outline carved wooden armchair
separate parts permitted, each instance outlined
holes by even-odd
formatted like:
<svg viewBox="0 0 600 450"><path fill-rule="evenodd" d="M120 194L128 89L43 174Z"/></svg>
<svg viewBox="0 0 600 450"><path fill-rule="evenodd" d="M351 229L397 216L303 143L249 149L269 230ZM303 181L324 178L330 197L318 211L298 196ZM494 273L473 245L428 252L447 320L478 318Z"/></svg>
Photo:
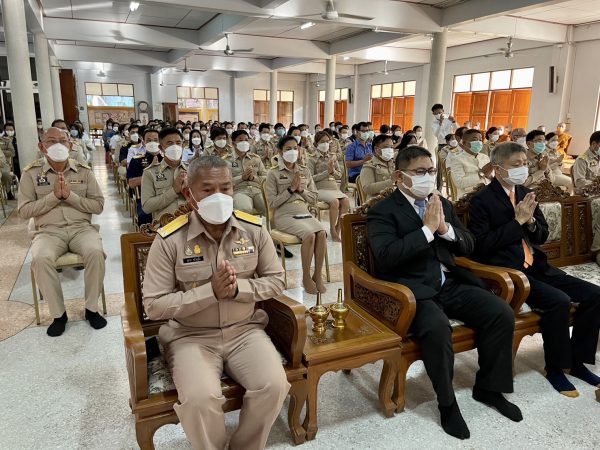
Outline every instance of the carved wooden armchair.
<svg viewBox="0 0 600 450"><path fill-rule="evenodd" d="M165 424L178 422L173 406L179 399L165 360L158 350L156 337L163 322L147 320L142 303L142 287L147 256L157 229L179 215L190 212L186 205L182 205L175 215L165 214L158 220L142 226L141 232L121 235L122 264L124 281L125 302L122 312L122 321L126 359L130 390L130 406L135 417L137 442L141 449L154 449L153 436L156 430ZM256 305L268 312L269 322L266 331L281 354L288 381L291 385L288 421L294 444L302 444L305 440L305 430L300 423L300 414L307 396L306 369L302 363L302 354L307 335L304 306L284 296L280 296ZM240 409L245 390L231 378L224 376L221 381L223 394L227 400L222 409L226 412Z"/></svg>
<svg viewBox="0 0 600 450"><path fill-rule="evenodd" d="M373 258L368 244L367 221L366 213L369 207L393 192L393 187L385 190L352 213L342 218L342 245L344 268L344 284L345 298L358 305L397 333L402 337L402 358L394 395L398 400L396 412L404 410L406 374L411 364L421 358L419 345L409 331L416 309L416 301L410 289L400 284L379 280L372 276L374 272ZM509 303L524 301L529 288L527 280L517 277L521 283L515 299L515 286L507 270L480 264L465 258L456 258L457 264L468 269L485 281L491 290ZM453 348L456 353L473 349L476 345L475 332L458 321L452 321L453 333Z"/></svg>

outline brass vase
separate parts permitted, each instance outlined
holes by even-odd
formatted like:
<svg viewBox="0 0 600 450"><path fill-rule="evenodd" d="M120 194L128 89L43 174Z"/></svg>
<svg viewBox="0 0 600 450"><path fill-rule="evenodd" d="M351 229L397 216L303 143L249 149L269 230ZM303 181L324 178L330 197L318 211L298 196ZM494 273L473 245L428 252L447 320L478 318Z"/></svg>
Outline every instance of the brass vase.
<svg viewBox="0 0 600 450"><path fill-rule="evenodd" d="M319 292L317 295L317 304L309 309L309 314L313 322L312 331L317 334L321 334L325 332L326 326L325 328L326 321L329 315L329 308L321 304L321 295Z"/></svg>
<svg viewBox="0 0 600 450"><path fill-rule="evenodd" d="M333 318L333 327L340 329L345 328L345 319L349 312L348 307L344 304L342 294L342 289L338 289L338 298L336 303L330 307L330 311Z"/></svg>

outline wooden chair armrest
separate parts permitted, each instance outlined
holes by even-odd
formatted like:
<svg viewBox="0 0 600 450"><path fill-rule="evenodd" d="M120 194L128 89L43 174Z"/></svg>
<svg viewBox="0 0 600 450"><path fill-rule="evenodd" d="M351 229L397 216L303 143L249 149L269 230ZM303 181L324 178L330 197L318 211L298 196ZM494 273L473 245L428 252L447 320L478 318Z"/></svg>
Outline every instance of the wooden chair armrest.
<svg viewBox="0 0 600 450"><path fill-rule="evenodd" d="M454 260L458 266L468 269L475 275L485 281L488 286L492 289L494 293L503 299L512 306L511 302L513 298L515 289L512 281L505 268L501 267L485 265L463 257L459 257Z"/></svg>
<svg viewBox="0 0 600 450"><path fill-rule="evenodd" d="M513 298L511 302L511 306L515 314L515 315L519 313L524 303L527 299L530 292L530 285L529 281L523 272L518 270L509 268L504 269L508 274L513 282L514 288L514 293Z"/></svg>
<svg viewBox="0 0 600 450"><path fill-rule="evenodd" d="M404 285L377 279L367 273L352 261L344 261L344 282L345 298L356 304L404 338L406 337L416 311L416 302L412 291Z"/></svg>
<svg viewBox="0 0 600 450"><path fill-rule="evenodd" d="M267 313L269 317L269 322L266 328L266 331L273 341L276 347L284 354L292 368L296 368L300 367L302 363L303 351L307 336L306 318L305 314L306 310L305 306L293 300L286 296L282 295L263 302L261 306Z"/></svg>
<svg viewBox="0 0 600 450"><path fill-rule="evenodd" d="M132 408L135 407L136 403L148 397L147 358L145 336L141 325L139 321L134 294L130 292L125 292L125 301L122 309L121 318L123 330L126 361L129 380Z"/></svg>

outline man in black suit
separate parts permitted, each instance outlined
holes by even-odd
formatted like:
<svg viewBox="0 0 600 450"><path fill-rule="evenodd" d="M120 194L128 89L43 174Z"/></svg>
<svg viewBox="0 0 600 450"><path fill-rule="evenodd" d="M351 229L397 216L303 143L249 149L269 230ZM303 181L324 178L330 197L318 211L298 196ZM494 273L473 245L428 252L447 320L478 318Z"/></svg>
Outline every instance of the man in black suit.
<svg viewBox="0 0 600 450"><path fill-rule="evenodd" d="M517 143L502 143L493 150L491 162L495 170L495 179L472 199L469 210L469 227L477 239L475 257L482 262L521 270L528 277L531 289L526 304L541 314L541 331L544 342L546 370L546 378L558 392L569 397L578 397L578 392L565 375L564 370L594 386L600 386L600 378L588 370L583 364L594 364L600 326L600 287L571 276L547 263L547 255L540 247L548 238L548 225L535 199L535 193L522 186L528 175L526 150ZM572 338L569 335L569 313L572 301L579 303L573 324Z"/></svg>
<svg viewBox="0 0 600 450"><path fill-rule="evenodd" d="M403 284L411 289L416 299L416 313L410 329L419 341L425 367L437 395L443 429L449 434L464 440L471 435L456 401L452 384L454 357L451 341L452 332L449 319L457 319L476 330L480 366L473 391L473 398L495 408L505 416L515 421L523 420L519 408L506 400L502 393L513 392L512 365L512 343L514 328L514 315L507 303L487 290L483 282L467 270L456 266L453 255L468 255L474 249L474 238L458 219L450 202L433 192L436 178L436 171L430 153L422 147L412 146L400 151L396 159L394 176L398 188L387 198L376 203L368 212L368 235L375 262L375 274L378 278Z"/></svg>

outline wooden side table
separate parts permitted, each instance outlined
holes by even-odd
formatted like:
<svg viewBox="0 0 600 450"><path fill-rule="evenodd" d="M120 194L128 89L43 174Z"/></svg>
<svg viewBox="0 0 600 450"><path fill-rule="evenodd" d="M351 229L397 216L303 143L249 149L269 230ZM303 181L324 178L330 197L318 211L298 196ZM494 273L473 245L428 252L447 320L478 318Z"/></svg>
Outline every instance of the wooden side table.
<svg viewBox="0 0 600 450"><path fill-rule="evenodd" d="M328 320L326 332L321 335L316 335L312 330L312 319L307 314L307 324L308 332L306 344L304 348L303 357L307 369L308 391L306 414L304 422L308 440L314 439L318 430L317 419L318 385L322 375L327 372L352 369L381 360L385 361L381 376L378 395L385 417L392 417L397 406L392 399L392 389L394 381L398 373L401 356L401 338L352 302L347 302L350 311L346 319L346 327L342 329L333 328Z"/></svg>

